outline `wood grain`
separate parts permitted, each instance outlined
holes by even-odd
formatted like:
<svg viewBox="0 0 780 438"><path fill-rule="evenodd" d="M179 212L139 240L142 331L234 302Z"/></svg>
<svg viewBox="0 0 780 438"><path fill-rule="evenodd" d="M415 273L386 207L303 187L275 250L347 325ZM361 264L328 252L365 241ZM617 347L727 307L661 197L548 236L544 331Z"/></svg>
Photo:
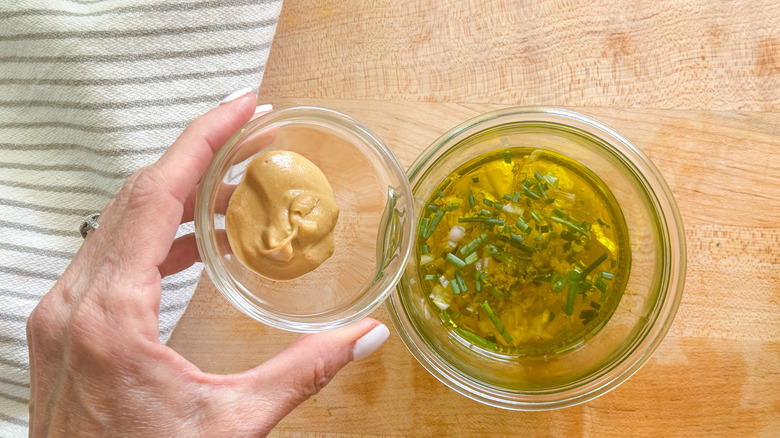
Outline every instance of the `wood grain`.
<svg viewBox="0 0 780 438"><path fill-rule="evenodd" d="M265 98L314 97L380 100L556 105L560 106L723 110L777 111L780 107L780 1L648 0L625 2L611 0L471 1L318 0L285 2L260 93Z"/></svg>
<svg viewBox="0 0 780 438"><path fill-rule="evenodd" d="M666 339L645 366L621 386L596 400L565 410L536 413L510 412L481 405L455 393L429 375L412 357L395 333L376 354L346 367L330 385L283 420L272 434L278 436L571 436L780 437L780 113L780 3L773 0L641 0L629 2L610 0L469 1L465 0L312 0L285 0L259 95L260 101L280 107L309 104L339 109L361 120L383 137L406 168L429 143L453 126L484 111L517 104L565 106L598 118L622 132L652 159L677 199L685 226L688 251L687 280L681 306ZM298 336L268 328L238 313L204 278L169 344L206 371L226 373L248 369L277 353ZM390 324L385 307L371 315Z"/></svg>
<svg viewBox="0 0 780 438"><path fill-rule="evenodd" d="M683 110L573 108L604 121L627 136L654 161L676 197L685 224L688 253L687 280L681 307L668 335L649 362L627 382L606 395L582 405L558 411L534 413L511 412L488 407L456 394L430 376L410 355L395 332L376 354L346 367L331 384L284 419L273 433L278 436L430 435L435 436L648 436L780 436L780 190L780 114ZM169 344L205 371L223 373L246 370L277 353L298 336L268 328L240 314L217 293L207 278L203 280ZM295 98L291 99L268 98L278 108L303 104L325 106L354 115L383 137L406 168L427 145L455 124L502 105ZM371 315L390 325L385 307Z"/></svg>

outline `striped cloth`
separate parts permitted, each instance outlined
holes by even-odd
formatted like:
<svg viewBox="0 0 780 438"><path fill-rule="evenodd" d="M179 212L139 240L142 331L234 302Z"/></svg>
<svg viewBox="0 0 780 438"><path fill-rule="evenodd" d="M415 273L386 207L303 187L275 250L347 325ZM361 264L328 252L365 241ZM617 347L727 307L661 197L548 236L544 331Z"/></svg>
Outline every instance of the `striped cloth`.
<svg viewBox="0 0 780 438"><path fill-rule="evenodd" d="M100 210L135 169L155 161L194 117L217 105L221 99L239 88L259 86L283 0L12 0L0 2L0 304L0 437L27 436L28 420L29 376L25 330L26 319L44 293L50 289L82 242L77 228L87 214ZM200 265L164 280L160 319L160 339L165 343L185 309L200 277Z"/></svg>

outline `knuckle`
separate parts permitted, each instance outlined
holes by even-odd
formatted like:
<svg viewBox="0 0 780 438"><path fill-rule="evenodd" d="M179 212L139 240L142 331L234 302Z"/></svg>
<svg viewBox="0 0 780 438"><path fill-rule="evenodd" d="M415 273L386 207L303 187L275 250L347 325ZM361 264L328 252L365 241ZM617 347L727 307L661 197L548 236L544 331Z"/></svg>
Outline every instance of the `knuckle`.
<svg viewBox="0 0 780 438"><path fill-rule="evenodd" d="M64 309L55 302L52 302L53 299L51 294L47 294L33 310L28 317L26 324L26 333L28 341L44 347L55 345L62 342L61 335L66 323L67 316Z"/></svg>
<svg viewBox="0 0 780 438"><path fill-rule="evenodd" d="M164 177L160 173L157 168L150 166L141 170L136 177L128 195L129 200L128 205L129 208L140 207L146 208L150 207L154 208L166 199L167 193Z"/></svg>
<svg viewBox="0 0 780 438"><path fill-rule="evenodd" d="M142 196L158 192L162 186L161 178L152 166L141 169L135 178L131 190L131 195L136 196Z"/></svg>
<svg viewBox="0 0 780 438"><path fill-rule="evenodd" d="M45 327L50 326L56 322L56 313L52 311L56 309L56 303L52 303L53 292L48 293L50 294L46 294L30 314L27 320L27 326L30 328Z"/></svg>
<svg viewBox="0 0 780 438"><path fill-rule="evenodd" d="M122 189L127 191L131 190L134 185L136 180L141 173L143 173L148 166L144 166L142 167L141 167L135 171L128 177L123 186Z"/></svg>
<svg viewBox="0 0 780 438"><path fill-rule="evenodd" d="M44 315L43 316L39 305L32 311L27 320L26 327L27 334L28 338L38 334L38 329L41 327L45 327L48 325Z"/></svg>
<svg viewBox="0 0 780 438"><path fill-rule="evenodd" d="M140 175L146 171L146 166L138 169L129 176L125 181L119 191L115 199L123 200L128 198L133 191L136 181Z"/></svg>
<svg viewBox="0 0 780 438"><path fill-rule="evenodd" d="M304 398L308 398L318 393L331 381L334 376L334 371L325 359L318 357L310 363L308 367L302 371L297 382L296 388L298 393Z"/></svg>

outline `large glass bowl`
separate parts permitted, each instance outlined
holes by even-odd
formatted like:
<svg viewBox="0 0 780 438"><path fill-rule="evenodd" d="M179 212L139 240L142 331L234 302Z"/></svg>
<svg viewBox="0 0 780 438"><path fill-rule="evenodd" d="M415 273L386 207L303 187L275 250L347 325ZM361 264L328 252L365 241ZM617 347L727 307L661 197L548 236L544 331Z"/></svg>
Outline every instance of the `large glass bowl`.
<svg viewBox="0 0 780 438"><path fill-rule="evenodd" d="M299 332L313 332L338 328L359 320L383 303L403 272L411 249L413 213L411 193L403 168L383 141L363 125L349 116L327 109L311 107L294 107L271 112L251 121L236 133L216 155L199 186L195 208L195 233L198 247L206 271L216 287L228 301L250 317L276 328ZM286 150L299 153L322 169L332 188L340 213L334 233L335 253L315 270L292 280L279 281L264 277L249 269L233 254L225 230L225 212L232 192L243 177L248 162L255 156L269 150Z"/></svg>
<svg viewBox="0 0 780 438"><path fill-rule="evenodd" d="M407 172L412 189L417 215L440 183L461 164L490 151L516 146L543 149L561 153L580 162L601 178L617 199L628 225L631 247L631 269L625 291L612 317L595 335L574 349L552 354L526 355L491 352L469 343L441 321L438 310L425 295L418 269L418 258L412 256L390 300L391 317L400 337L417 360L435 377L454 390L475 400L498 407L519 410L549 410L582 403L607 392L626 380L647 361L670 327L680 302L686 268L685 236L681 219L672 194L659 172L644 154L624 136L599 121L573 111L546 107L516 107L484 114L457 126L434 142L416 161Z"/></svg>

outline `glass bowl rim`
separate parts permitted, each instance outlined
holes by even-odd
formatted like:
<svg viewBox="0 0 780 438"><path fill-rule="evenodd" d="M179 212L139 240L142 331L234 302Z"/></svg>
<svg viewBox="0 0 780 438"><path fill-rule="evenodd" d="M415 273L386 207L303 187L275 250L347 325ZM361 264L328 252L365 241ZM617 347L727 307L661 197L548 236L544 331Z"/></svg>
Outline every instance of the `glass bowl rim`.
<svg viewBox="0 0 780 438"><path fill-rule="evenodd" d="M631 178L637 179L651 199L656 214L662 222L659 226L663 240L661 248L667 259L662 274L667 279L651 314L656 318L636 335L635 341L622 356L610 362L608 368L592 371L586 377L596 376L577 388L543 392L520 392L488 386L462 373L430 351L423 338L414 332L415 323L405 314L400 296L401 281L389 298L389 311L392 322L406 347L420 364L439 381L464 396L491 406L512 410L535 411L558 409L583 403L606 393L620 385L645 364L667 334L680 305L685 279L687 259L684 226L674 197L662 175L648 157L626 137L610 126L584 114L559 107L543 106L514 106L483 113L457 125L442 135L423 151L407 171L410 183L435 163L434 157L445 154L461 140L489 128L500 125L500 120L515 117L527 117L523 122L557 123L595 137L608 147L611 153L639 168L640 172L632 172Z"/></svg>
<svg viewBox="0 0 780 438"><path fill-rule="evenodd" d="M395 155L380 137L362 123L351 116L332 109L313 106L294 106L274 110L250 120L231 136L214 156L202 179L196 195L194 222L196 243L207 274L220 294L243 313L262 323L275 328L293 332L312 333L340 328L356 322L369 314L382 304L392 291L403 273L411 253L413 221L406 221L399 246L400 252L400 262L397 270L390 275L391 282L382 281L388 285L383 288L363 285L364 293L376 288L374 295L361 309L338 312L339 318L326 320L306 317L293 318L257 305L244 296L234 285L226 283L222 277L227 276L229 281L236 281L226 268L221 266L218 252L212 243L212 225L204 199L211 198L221 172L228 163L229 156L237 144L255 132L291 122L309 122L316 121L343 129L356 136L376 153L387 172L405 184L393 188L408 200L413 208L413 198L404 169Z"/></svg>

